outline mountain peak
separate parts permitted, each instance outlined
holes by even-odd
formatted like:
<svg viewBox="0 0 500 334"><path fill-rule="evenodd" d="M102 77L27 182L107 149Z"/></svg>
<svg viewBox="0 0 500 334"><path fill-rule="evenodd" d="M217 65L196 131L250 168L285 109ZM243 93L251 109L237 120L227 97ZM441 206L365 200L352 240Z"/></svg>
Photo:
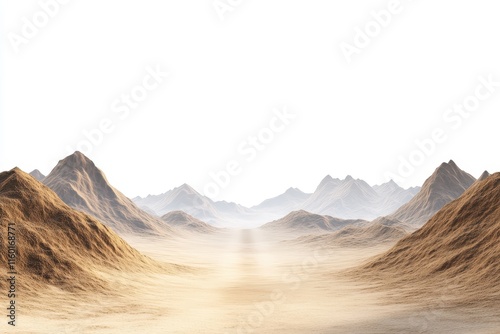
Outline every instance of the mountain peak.
<svg viewBox="0 0 500 334"><path fill-rule="evenodd" d="M187 193L192 194L198 193L195 189L188 184L187 183L183 183L181 186L174 188L174 190L183 191Z"/></svg>
<svg viewBox="0 0 500 334"><path fill-rule="evenodd" d="M292 194L303 193L300 189L292 187L288 188L285 192L285 194Z"/></svg>
<svg viewBox="0 0 500 334"><path fill-rule="evenodd" d="M449 163L443 162L424 183L419 192L407 203L401 207L391 216L403 222L418 226L424 223L446 204L457 198L476 181L474 177L462 170L451 159Z"/></svg>
<svg viewBox="0 0 500 334"><path fill-rule="evenodd" d="M436 169L436 173L440 173L445 172L445 173L454 172L463 172L453 160L450 160L448 163L444 162Z"/></svg>
<svg viewBox="0 0 500 334"><path fill-rule="evenodd" d="M53 200L58 197L51 192L45 192L47 190L43 184L35 180L30 176L19 168L15 167L9 171L0 173L0 191L8 194L11 198L15 198L20 200L26 205L37 207L40 200L39 195L42 191L48 196L47 199Z"/></svg>
<svg viewBox="0 0 500 334"><path fill-rule="evenodd" d="M350 181L355 179L351 176L351 175L347 175L345 179L345 181Z"/></svg>
<svg viewBox="0 0 500 334"><path fill-rule="evenodd" d="M327 175L322 179L321 183L332 181L334 179L330 176L332 175L327 174L329 175Z"/></svg>
<svg viewBox="0 0 500 334"><path fill-rule="evenodd" d="M36 169L29 173L29 174L39 181L43 181L44 177L45 179L45 175L44 175L37 169Z"/></svg>
<svg viewBox="0 0 500 334"><path fill-rule="evenodd" d="M78 151L75 151L74 153L68 156L62 160L60 162L71 167L76 168L80 167L84 168L88 166L90 167L94 167L95 169L95 166L92 160L91 160L82 153Z"/></svg>
<svg viewBox="0 0 500 334"><path fill-rule="evenodd" d="M481 175L478 180L478 181L482 181L489 177L491 175L486 169Z"/></svg>
<svg viewBox="0 0 500 334"><path fill-rule="evenodd" d="M165 231L160 220L139 209L134 203L110 184L105 175L93 162L82 153L77 151L59 162L44 180L44 184L50 188L67 204L73 208L90 214L117 231L128 233L133 232L144 232L156 234Z"/></svg>
<svg viewBox="0 0 500 334"><path fill-rule="evenodd" d="M317 189L319 189L327 185L332 184L337 185L340 180L338 179L334 179L329 175L327 175L327 176L323 178L319 185Z"/></svg>

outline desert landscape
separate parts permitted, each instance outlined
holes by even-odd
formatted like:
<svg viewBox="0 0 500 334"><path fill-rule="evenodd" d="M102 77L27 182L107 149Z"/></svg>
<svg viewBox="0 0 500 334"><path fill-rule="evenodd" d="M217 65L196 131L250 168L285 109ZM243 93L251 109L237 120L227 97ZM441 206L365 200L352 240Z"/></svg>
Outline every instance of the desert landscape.
<svg viewBox="0 0 500 334"><path fill-rule="evenodd" d="M163 206L151 205L147 213L143 198L130 200L110 184L104 173L84 154L76 152L60 161L46 177L36 170L30 175L17 168L0 173L0 216L3 231L13 230L15 238L15 283L0 280L1 291L15 288L15 326L7 332L26 333L315 333L500 333L500 173L483 173L477 180L452 161L441 164L420 188L404 190L392 182L374 187L348 176L344 180L325 178L314 194L305 194L295 188L252 209L228 202L223 206L201 195L187 185L163 195ZM278 219L242 226L203 222L208 211L215 217L239 216L242 222L265 218L269 210L283 211L293 210ZM385 203L379 217L370 220L366 209L379 207ZM321 214L325 207L338 208L339 217ZM12 269L2 265L1 276L10 278ZM0 247L7 250L11 239L2 237ZM1 260L8 264L10 252L3 251ZM170 208L168 213L157 212L159 207ZM361 219L351 218L358 211ZM314 214L305 209L315 207Z"/></svg>

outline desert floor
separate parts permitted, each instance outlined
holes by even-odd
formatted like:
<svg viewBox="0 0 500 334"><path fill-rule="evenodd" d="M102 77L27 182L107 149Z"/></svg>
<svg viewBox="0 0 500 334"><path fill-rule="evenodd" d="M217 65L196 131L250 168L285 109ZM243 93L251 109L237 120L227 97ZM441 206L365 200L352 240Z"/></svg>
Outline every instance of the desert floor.
<svg viewBox="0 0 500 334"><path fill-rule="evenodd" d="M500 333L500 319L483 310L473 309L457 309L446 305L446 293L437 292L435 301L410 304L395 294L375 290L364 284L347 280L341 273L344 269L354 266L383 251L392 245L367 248L317 248L282 241L293 237L284 235L279 236L257 229L247 230L227 230L211 235L194 235L176 239L126 238L129 243L145 254L159 261L187 265L193 268L190 272L172 275L114 272L100 273L116 287L106 294L90 292L86 295L75 295L54 288L35 300L23 295L19 299L18 324L13 332L26 333L213 333L219 334L268 333L453 333Z"/></svg>

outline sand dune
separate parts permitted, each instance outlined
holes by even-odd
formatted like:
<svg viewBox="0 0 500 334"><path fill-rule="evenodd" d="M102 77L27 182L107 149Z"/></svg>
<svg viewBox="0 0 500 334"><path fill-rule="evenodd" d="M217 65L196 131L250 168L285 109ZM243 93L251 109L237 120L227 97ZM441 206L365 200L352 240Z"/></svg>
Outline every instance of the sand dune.
<svg viewBox="0 0 500 334"><path fill-rule="evenodd" d="M485 305L493 303L500 306L500 186L500 173L496 173L481 181L477 182L457 199L445 206L420 229L397 243L393 248L364 265L358 272L382 279L387 286L401 284L418 288L419 293L446 290L446 286L453 286L453 292L447 291L446 294L454 295L459 303L474 303Z"/></svg>
<svg viewBox="0 0 500 334"><path fill-rule="evenodd" d="M337 230L347 225L360 224L364 224L368 222L360 219L346 220L323 215L313 214L303 210L293 212L278 220L264 224L261 228L265 230L270 230L291 232L304 233L332 231Z"/></svg>
<svg viewBox="0 0 500 334"><path fill-rule="evenodd" d="M127 233L174 234L175 232L158 218L154 217L140 209L129 199L111 185L102 171L97 168L93 162L80 152L76 152L60 161L43 182L50 188L67 204L73 208L90 214L119 233Z"/></svg>
<svg viewBox="0 0 500 334"><path fill-rule="evenodd" d="M77 291L101 291L107 284L98 271L103 270L132 271L166 271L168 267L159 264L139 253L108 228L89 215L75 211L62 202L58 196L50 189L19 169L15 169L0 174L0 213L2 229L7 231L7 224L14 223L17 242L17 251L16 268L23 293L36 292L39 288L51 285L64 290ZM0 249L6 249L5 238L0 238ZM7 264L7 252L3 251L2 256L3 262ZM7 280L1 279L0 287L3 291ZM1 272L3 277L7 276L5 266L2 266Z"/></svg>
<svg viewBox="0 0 500 334"><path fill-rule="evenodd" d="M410 201L388 216L389 219L395 219L408 224L418 227L422 225L446 204L457 198L475 182L475 178L460 169L453 161L449 161L440 165L435 171L424 183L421 190Z"/></svg>
<svg viewBox="0 0 500 334"><path fill-rule="evenodd" d="M122 238L92 216L70 208L53 191L20 170L0 173L0 217L3 230L10 220L18 225L19 276L21 293L17 301L20 311L18 333L176 333L238 334L245 333L300 334L309 333L408 334L412 333L497 334L500 327L499 257L500 173L472 185L461 197L444 207L420 230L406 237L405 223L390 217L380 217L371 222L363 220L347 220L301 211L293 212L260 228L239 230L216 229L183 212L169 212L160 224L180 232L175 234L127 233ZM79 187L89 186L99 187L95 169L85 168L85 172L76 173ZM73 190L83 200L95 193L105 200L116 195L113 189L101 197L107 187ZM5 291L6 280L0 280L0 288ZM0 238L0 248L5 248L5 238ZM227 210L234 210L232 203L227 203ZM7 274L4 266L0 274Z"/></svg>
<svg viewBox="0 0 500 334"><path fill-rule="evenodd" d="M291 243L296 243L312 247L327 247L334 247L338 246L343 247L369 247L378 246L387 243L393 243L408 235L407 231L401 227L396 225L391 226L380 223L371 223L365 226L347 226L337 231L326 234L302 236L296 239L291 241Z"/></svg>
<svg viewBox="0 0 500 334"><path fill-rule="evenodd" d="M218 229L204 222L193 217L182 211L172 211L162 216L161 219L170 226L171 226L192 232L203 233L212 233L217 231Z"/></svg>

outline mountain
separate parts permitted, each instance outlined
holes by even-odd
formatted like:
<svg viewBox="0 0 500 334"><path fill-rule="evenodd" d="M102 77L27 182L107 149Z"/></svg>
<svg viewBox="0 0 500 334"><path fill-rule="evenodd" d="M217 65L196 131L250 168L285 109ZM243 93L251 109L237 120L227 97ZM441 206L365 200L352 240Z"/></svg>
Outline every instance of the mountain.
<svg viewBox="0 0 500 334"><path fill-rule="evenodd" d="M144 198L138 197L134 198L134 202L140 207L144 207L153 211L160 216L172 211L183 211L196 218L205 221L215 224L217 224L221 219L213 201L197 192L197 191L187 184L184 184L165 193L158 195L150 195Z"/></svg>
<svg viewBox="0 0 500 334"><path fill-rule="evenodd" d="M405 286L415 286L431 289L436 285L438 290L442 284L457 286L452 290L466 303L473 301L483 303L492 302L500 304L500 200L500 173L496 173L486 179L475 183L457 199L446 205L440 210L420 229L399 241L392 249L378 256L359 269L367 276L376 276L391 285L400 283ZM456 170L455 166L444 166L446 168Z"/></svg>
<svg viewBox="0 0 500 334"><path fill-rule="evenodd" d="M142 233L151 234L174 233L171 228L167 226L158 218L154 217L140 209L129 199L111 185L102 171L96 167L93 162L80 152L76 152L60 161L45 179L43 183L53 190L64 202L73 208L90 214L120 233Z"/></svg>
<svg viewBox="0 0 500 334"><path fill-rule="evenodd" d="M278 196L268 199L250 209L255 210L261 212L268 212L273 214L282 216L299 207L305 202L310 195L301 191L300 189L294 188L290 188L282 194Z"/></svg>
<svg viewBox="0 0 500 334"><path fill-rule="evenodd" d="M380 185L375 185L373 188L381 198L381 208L383 208L380 212L392 212L408 202L420 191L420 187L414 187L405 189L396 184L392 179L388 182Z"/></svg>
<svg viewBox="0 0 500 334"><path fill-rule="evenodd" d="M424 183L421 190L407 203L402 206L387 218L396 219L408 224L415 226L421 226L439 210L445 205L458 197L475 182L475 178L462 170L451 160L447 163L441 164L429 178Z"/></svg>
<svg viewBox="0 0 500 334"><path fill-rule="evenodd" d="M407 231L401 227L396 225L385 225L381 223L373 223L365 225L357 225L347 226L337 231L331 233L316 235L301 236L291 242L311 246L316 246L320 247L331 246L354 247L366 247L377 246L388 243L393 243L408 235Z"/></svg>
<svg viewBox="0 0 500 334"><path fill-rule="evenodd" d="M346 220L323 215L314 214L303 210L292 212L280 219L265 224L260 228L268 230L285 231L297 232L301 233L308 232L321 232L337 230L347 225L362 224L367 223L366 221L358 219L352 220Z"/></svg>
<svg viewBox="0 0 500 334"><path fill-rule="evenodd" d="M481 175L477 181L482 181L484 180L491 175L488 171L484 171Z"/></svg>
<svg viewBox="0 0 500 334"><path fill-rule="evenodd" d="M180 211L172 211L162 216L161 219L166 223L171 226L172 226L193 232L204 233L212 233L217 231L217 228L216 228L193 217L184 212Z"/></svg>
<svg viewBox="0 0 500 334"><path fill-rule="evenodd" d="M98 271L109 270L143 271L155 268L157 264L131 247L122 239L107 227L94 218L84 213L76 211L65 204L52 190L19 169L15 168L10 171L0 173L0 222L2 230L7 236L8 224L13 223L16 242L16 268L23 293L27 294L31 290L38 290L41 286L54 285L57 289L72 290L99 291L105 284ZM7 238L0 238L0 243L2 262L7 265ZM7 266L2 266L0 272L3 277L7 277ZM1 279L0 288L5 289L7 280Z"/></svg>
<svg viewBox="0 0 500 334"><path fill-rule="evenodd" d="M380 216L386 215L392 212L410 200L418 189L411 188L406 190L400 187L393 181L387 183L379 186L372 187L364 181L348 176L343 180L334 179L330 176L326 176L321 182L315 191L301 206L304 210L318 214L329 215L346 219L366 219L370 220Z"/></svg>
<svg viewBox="0 0 500 334"><path fill-rule="evenodd" d="M36 169L29 173L29 174L39 181L42 182L45 177L45 175L44 175L37 169Z"/></svg>
<svg viewBox="0 0 500 334"><path fill-rule="evenodd" d="M165 193L158 195L149 195L146 197L136 197L133 199L134 203L144 210L148 210L160 216L173 211L182 211L192 216L197 219L214 226L242 226L246 224L253 224L262 219L262 215L256 211L232 202L220 201L214 201L198 192L186 183Z"/></svg>

